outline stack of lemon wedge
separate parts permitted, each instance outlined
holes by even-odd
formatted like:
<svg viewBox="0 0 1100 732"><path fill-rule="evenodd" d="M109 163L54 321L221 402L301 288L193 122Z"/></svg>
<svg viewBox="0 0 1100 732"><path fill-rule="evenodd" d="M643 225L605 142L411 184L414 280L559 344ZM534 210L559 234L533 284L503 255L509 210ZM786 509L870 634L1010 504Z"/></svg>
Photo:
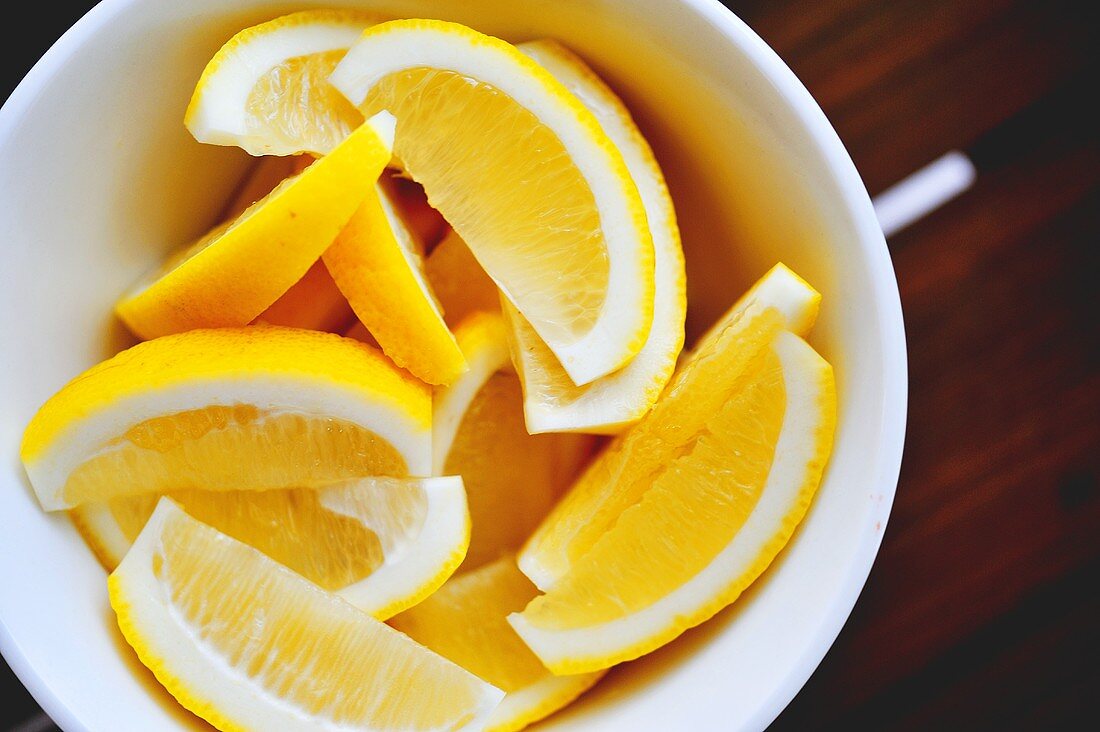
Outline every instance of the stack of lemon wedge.
<svg viewBox="0 0 1100 732"><path fill-rule="evenodd" d="M519 730L583 695L610 668L657 648L732 602L777 556L808 509L828 461L837 417L832 369L804 340L817 316L821 295L783 264L772 269L685 355L686 270L673 204L657 159L622 101L576 54L551 39L514 45L458 24L433 20L383 20L359 12L312 9L242 30L222 47L201 73L184 120L198 142L237 147L260 158L208 233L180 249L117 303L116 312L142 342L85 371L45 403L26 428L20 453L33 490L46 511L66 511L108 571L109 600L125 639L178 702L219 729Z"/></svg>

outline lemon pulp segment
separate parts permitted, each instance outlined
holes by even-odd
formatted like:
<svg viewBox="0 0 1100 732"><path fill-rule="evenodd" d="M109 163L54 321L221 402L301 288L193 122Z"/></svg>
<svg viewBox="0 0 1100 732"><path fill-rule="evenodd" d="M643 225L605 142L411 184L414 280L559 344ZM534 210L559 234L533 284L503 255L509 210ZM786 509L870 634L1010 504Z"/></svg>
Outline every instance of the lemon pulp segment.
<svg viewBox="0 0 1100 732"><path fill-rule="evenodd" d="M289 58L262 74L250 91L246 101L248 133L268 137L273 145L322 151L332 149L363 122L363 115L326 80L347 50L339 49Z"/></svg>
<svg viewBox="0 0 1100 732"><path fill-rule="evenodd" d="M168 499L163 499L134 546L109 579L109 596L124 636L142 661L184 706L222 729L315 729L319 726L359 730L407 729L412 730L459 729L483 717L501 696L496 690L253 549L188 516Z"/></svg>
<svg viewBox="0 0 1100 732"><path fill-rule="evenodd" d="M719 413L728 397L737 391L755 358L767 347L781 328L781 317L772 309L755 318L742 320L723 333L722 348L709 351L711 357L701 357L675 376L664 396L638 424L612 442L592 463L531 537L520 556L520 566L542 590L548 589L601 539L627 509L637 504L660 476L669 471L675 459L689 451L693 440L704 430L708 419Z"/></svg>
<svg viewBox="0 0 1100 732"><path fill-rule="evenodd" d="M531 114L494 88L452 72L424 68L398 72L379 83L362 106L366 113L388 110L398 119L394 152L425 184L431 206L446 213L449 222L466 242L487 242L474 250L488 272L508 274L506 292L530 318L544 324L551 338L570 343L589 330L599 315L608 281L608 261L593 195L558 139ZM528 130L522 137L509 132L513 129ZM553 201L553 209L546 212L546 201ZM562 280L571 286L557 286Z"/></svg>
<svg viewBox="0 0 1100 732"><path fill-rule="evenodd" d="M516 634L505 619L508 614L522 610L536 594L535 588L516 566L513 556L507 555L477 569L455 576L429 598L391 619L390 625L508 694L487 721L486 732L508 732L521 729L565 706L598 681L604 672L565 676L553 676Z"/></svg>

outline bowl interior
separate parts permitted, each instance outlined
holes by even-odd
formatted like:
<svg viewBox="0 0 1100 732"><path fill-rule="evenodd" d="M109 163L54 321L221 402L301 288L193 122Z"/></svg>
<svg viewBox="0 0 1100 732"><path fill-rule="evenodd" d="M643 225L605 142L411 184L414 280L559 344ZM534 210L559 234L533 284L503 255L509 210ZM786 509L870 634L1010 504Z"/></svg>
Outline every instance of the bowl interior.
<svg viewBox="0 0 1100 732"><path fill-rule="evenodd" d="M393 17L443 17L516 41L552 35L577 50L626 99L664 168L676 203L689 267L689 337L697 335L770 265L783 260L824 292L823 308L811 341L836 367L840 402L838 442L824 482L805 523L768 573L731 608L653 655L615 670L595 691L546 726L555 729L763 728L801 686L834 638L864 581L885 524L896 479L904 417L904 350L894 277L862 185L834 135L804 90L753 34L714 3L687 1L517 3L494 0L458 3L409 0L381 5ZM110 313L114 299L168 250L204 231L249 162L242 152L196 144L182 126L183 109L205 61L236 29L312 3L107 0L57 45L6 105L0 119L0 197L8 203L0 225L6 262L0 273L0 380L5 408L0 416L0 537L0 643L8 660L55 719L66 729L148 729L199 724L174 706L119 639L106 598L104 573L64 516L39 511L17 457L21 431L37 407L69 378L130 342Z"/></svg>

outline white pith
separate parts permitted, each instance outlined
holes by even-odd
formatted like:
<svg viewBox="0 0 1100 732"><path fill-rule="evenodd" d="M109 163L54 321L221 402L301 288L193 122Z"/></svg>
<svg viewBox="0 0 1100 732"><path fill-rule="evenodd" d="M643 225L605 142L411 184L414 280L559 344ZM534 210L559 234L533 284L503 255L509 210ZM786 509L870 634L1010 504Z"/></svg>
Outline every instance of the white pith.
<svg viewBox="0 0 1100 732"><path fill-rule="evenodd" d="M131 623L140 632L148 653L165 663L165 667L194 698L203 700L225 717L246 728L295 732L366 732L366 727L338 723L332 719L312 714L258 684L248 676L232 666L218 649L202 638L201 629L193 626L173 604L169 588L154 574L153 557L162 551L160 543L162 528L166 521L181 520L182 510L168 499L161 499L142 532L114 574ZM460 729L481 730L488 715L503 696L502 692L481 681L479 702L471 720ZM397 633L383 623L363 617L380 634ZM271 571L291 572L272 560ZM307 584L309 591L320 592L318 588Z"/></svg>
<svg viewBox="0 0 1100 732"><path fill-rule="evenodd" d="M469 368L449 387L438 387L433 390L432 475L443 475L445 463L464 415L478 393L492 376L510 363L508 346L501 331L501 338L480 341L472 352L463 351Z"/></svg>
<svg viewBox="0 0 1100 732"><path fill-rule="evenodd" d="M747 323L768 309L776 310L782 317L786 328L796 335L803 336L808 332L816 317L820 294L783 264L777 264L770 270L723 315L698 342L703 343L710 342L724 329L735 323ZM556 562L548 564L541 561L543 554L542 543L536 539L542 531L540 527L517 557L517 563L523 573L542 591L550 590L566 569ZM561 555L561 549L554 549L554 554ZM690 360L691 354L685 354L685 360ZM680 369L686 368L686 364L681 364Z"/></svg>
<svg viewBox="0 0 1100 732"><path fill-rule="evenodd" d="M680 618L699 611L742 577L755 561L761 549L782 527L804 484L807 463L818 453L816 434L826 417L820 405L827 386L828 366L816 352L796 335L782 331L772 346L781 363L786 397L786 407L772 465L759 500L734 538L704 569L674 591L641 610L614 620L591 626L572 629L551 629L533 625L521 612L510 615L508 621L540 659L552 669L561 664L599 663L636 647L676 626Z"/></svg>
<svg viewBox="0 0 1100 732"><path fill-rule="evenodd" d="M409 69L428 68L451 71L492 86L532 113L541 123L553 130L592 191L608 250L608 286L600 315L590 330L570 343L547 342L575 383L586 384L624 365L624 354L629 353L628 345L636 336L636 330L623 324L638 324L637 284L650 276L634 253L652 248L646 233L638 230L629 202L636 199L637 191L632 181L617 174L622 162L614 160L614 151L597 143L592 131L578 121L576 110L561 103L553 78L532 80L531 71L492 45L473 43L468 37L435 29L398 29L368 36L351 48L330 77L330 82L354 104L361 105L375 85L389 75ZM537 322L531 324L546 339L546 328Z"/></svg>
<svg viewBox="0 0 1100 732"><path fill-rule="evenodd" d="M263 412L345 420L369 430L391 444L405 460L410 475L422 478L431 474L431 429L412 417L399 405L384 396L365 395L362 391L329 382L314 381L305 389L301 380L287 376L260 376L249 374L241 378L195 379L158 390L124 397L85 417L80 423L58 437L49 448L25 467L43 508L55 511L71 507L63 498L65 484L70 474L82 463L104 450L108 443L146 420L210 406L250 405Z"/></svg>
<svg viewBox="0 0 1100 732"><path fill-rule="evenodd" d="M211 144L241 147L252 155L291 154L297 150L272 149L269 139L249 133L247 101L252 90L263 75L288 59L318 53L347 49L357 40L369 23L347 18L341 21L331 19L304 24L286 25L257 36L250 42L236 48L221 63L214 74L209 77L198 103L191 109L187 120L188 128L198 141Z"/></svg>
<svg viewBox="0 0 1100 732"><path fill-rule="evenodd" d="M530 685L507 693L502 701L490 714L485 723L485 729L489 732L507 729L516 729L515 723L519 720L529 719L535 713L541 719L565 705L598 681L604 672L595 672L586 674L566 676L558 676L550 675ZM550 701L555 702L552 709L542 709Z"/></svg>
<svg viewBox="0 0 1100 732"><path fill-rule="evenodd" d="M531 42L517 45L518 49L540 64L573 93L596 117L604 131L619 150L641 196L653 240L655 293L653 307L653 322L645 344L632 361L621 369L589 384L584 394L576 400L551 404L527 396L536 391L538 370L532 368L533 353L523 347L525 338L536 337L515 308L508 304L503 308L517 343L517 367L524 376L526 425L530 433L570 431L601 433L614 433L641 417L652 404L672 373L677 355L683 344L686 306L684 264L673 208L661 173L654 163L651 153L617 98L597 82L585 77L580 69L559 56L553 44Z"/></svg>

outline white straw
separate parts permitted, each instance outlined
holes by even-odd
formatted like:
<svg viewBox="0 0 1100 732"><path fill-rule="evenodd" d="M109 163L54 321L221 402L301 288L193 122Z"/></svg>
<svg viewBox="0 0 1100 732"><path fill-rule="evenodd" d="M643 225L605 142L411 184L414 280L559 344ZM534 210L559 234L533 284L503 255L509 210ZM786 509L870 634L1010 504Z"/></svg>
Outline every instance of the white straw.
<svg viewBox="0 0 1100 732"><path fill-rule="evenodd" d="M929 214L971 187L976 177L976 170L970 159L963 152L953 151L946 154L895 184L874 198L873 205L885 236L889 237Z"/></svg>

